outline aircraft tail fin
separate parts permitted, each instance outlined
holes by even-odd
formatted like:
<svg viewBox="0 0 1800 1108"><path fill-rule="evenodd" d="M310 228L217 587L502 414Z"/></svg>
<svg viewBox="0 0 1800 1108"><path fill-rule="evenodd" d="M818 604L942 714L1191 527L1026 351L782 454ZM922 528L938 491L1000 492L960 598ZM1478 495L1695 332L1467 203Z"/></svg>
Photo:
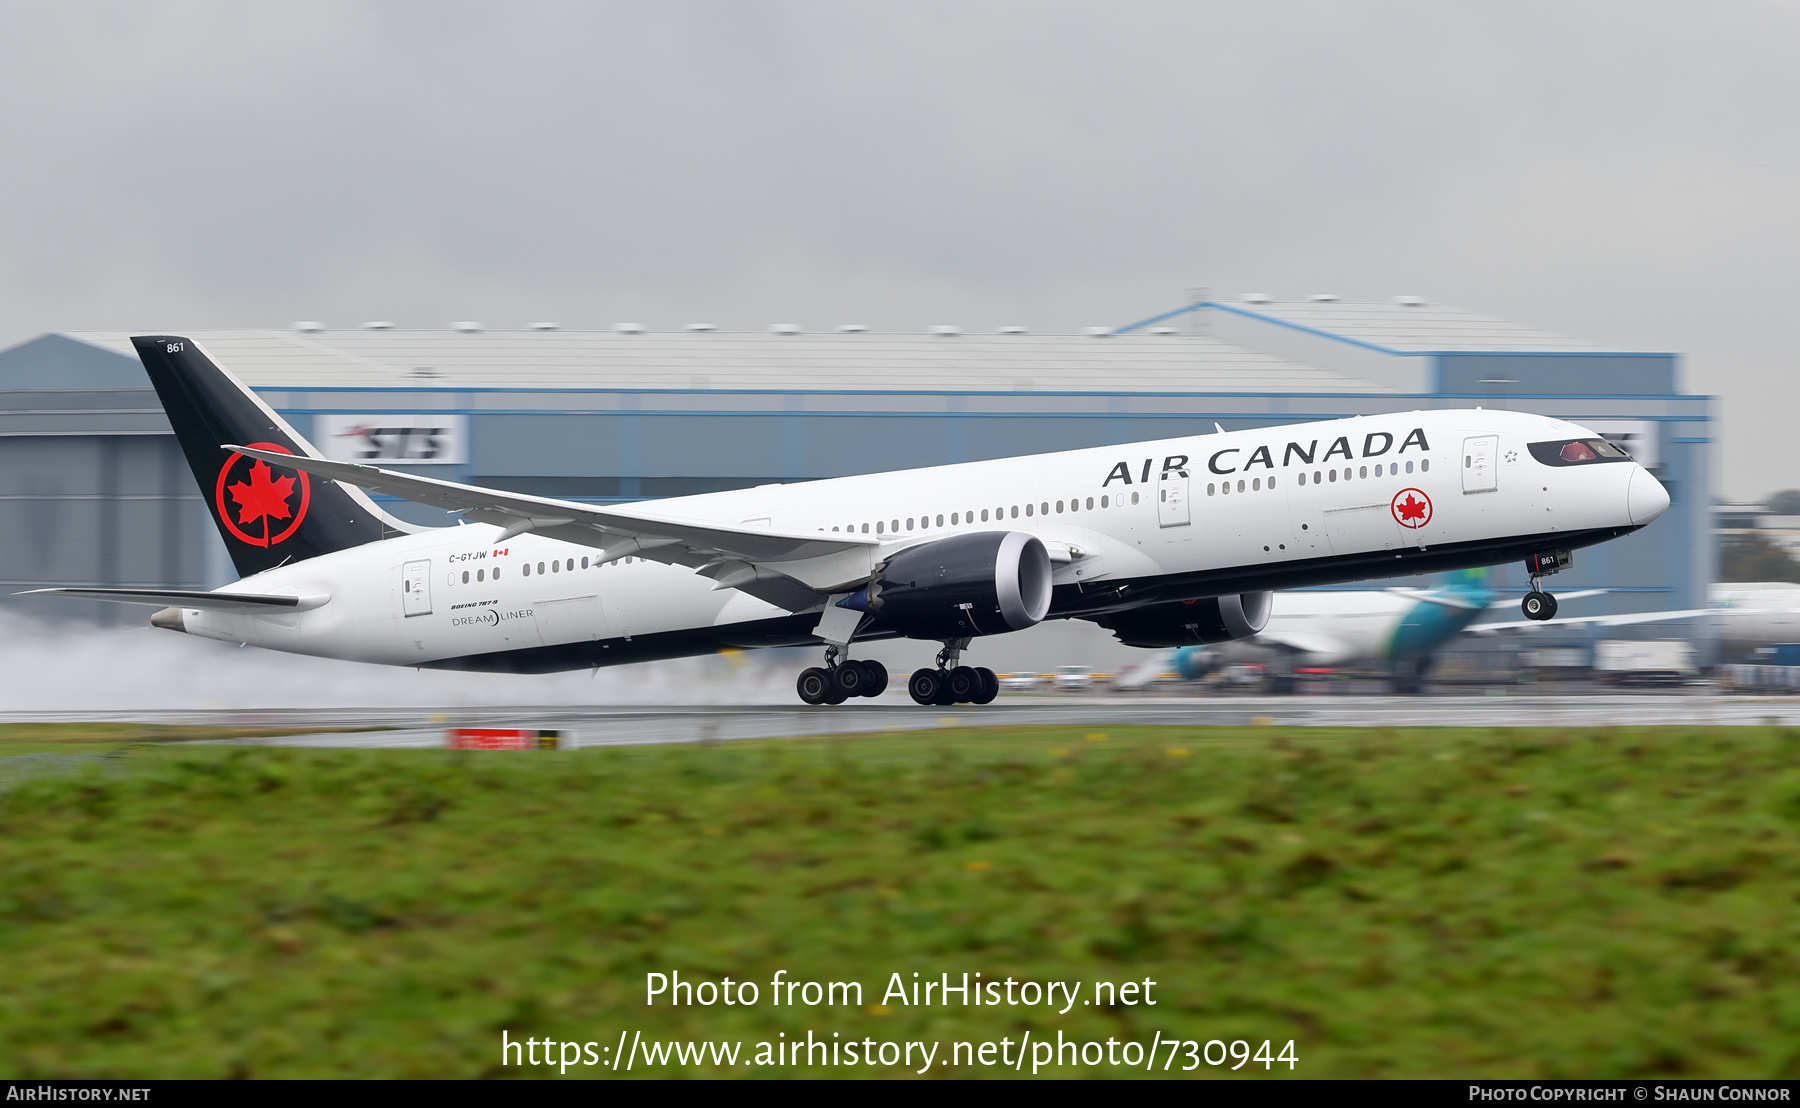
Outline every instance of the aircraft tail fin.
<svg viewBox="0 0 1800 1108"><path fill-rule="evenodd" d="M279 453L323 457L300 434L191 340L180 336L138 336L131 339L165 410L209 510L240 575L244 577L284 564L375 541L407 528L381 513L363 491L221 449L225 444L244 444Z"/></svg>

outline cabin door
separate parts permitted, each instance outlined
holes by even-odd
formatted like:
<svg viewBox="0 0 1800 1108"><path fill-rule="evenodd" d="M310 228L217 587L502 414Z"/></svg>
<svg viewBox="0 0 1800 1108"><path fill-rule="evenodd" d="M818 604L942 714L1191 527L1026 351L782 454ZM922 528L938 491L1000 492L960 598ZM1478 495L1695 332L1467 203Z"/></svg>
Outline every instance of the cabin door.
<svg viewBox="0 0 1800 1108"><path fill-rule="evenodd" d="M1492 435L1467 437L1463 449L1463 490L1466 494L1493 491L1497 490L1496 456L1498 452L1498 437Z"/></svg>
<svg viewBox="0 0 1800 1108"><path fill-rule="evenodd" d="M402 594L404 615L408 617L431 614L432 609L429 591L430 560L407 562L403 567Z"/></svg>
<svg viewBox="0 0 1800 1108"><path fill-rule="evenodd" d="M1157 499L1159 525L1164 528L1190 525L1190 514L1188 496L1190 479L1188 471L1184 468L1163 471L1160 476Z"/></svg>

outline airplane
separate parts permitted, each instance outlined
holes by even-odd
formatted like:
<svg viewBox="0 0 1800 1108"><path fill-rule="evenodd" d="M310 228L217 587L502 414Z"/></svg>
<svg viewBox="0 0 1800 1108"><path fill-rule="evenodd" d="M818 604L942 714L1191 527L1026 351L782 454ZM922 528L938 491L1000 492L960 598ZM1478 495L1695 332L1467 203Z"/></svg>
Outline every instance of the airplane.
<svg viewBox="0 0 1800 1108"><path fill-rule="evenodd" d="M1193 646L1157 653L1115 679L1114 688L1139 689L1170 670L1187 680L1197 680L1229 663L1271 663L1271 690L1281 695L1292 691L1295 669L1311 667L1380 666L1391 670L1395 693L1417 694L1437 650L1493 609L1512 605L1486 584L1485 571L1467 570L1442 587L1431 589L1397 587L1379 590L1281 592L1275 595L1268 623L1260 632L1243 640L1211 646ZM1559 601L1602 593L1604 588L1561 594Z"/></svg>
<svg viewBox="0 0 1800 1108"><path fill-rule="evenodd" d="M161 334L132 338L241 579L212 591L67 587L32 592L158 606L151 625L207 638L289 652L382 664L469 671L552 672L757 647L823 646L823 663L800 672L795 689L805 704L834 704L882 692L889 678L880 663L849 658L854 643L897 637L942 642L936 665L912 673L907 690L917 704L990 703L999 689L992 670L960 664L972 641L1061 618L1090 619L1130 646L1169 647L1244 639L1268 625L1273 590L1524 561L1532 584L1520 607L1528 620L1551 620L1558 605L1541 580L1572 563L1572 550L1633 533L1667 511L1669 494L1650 473L1591 429L1547 416L1477 409L1420 411L1229 432L1219 429L1160 440L605 506L519 494L327 459L190 338ZM420 528L381 512L370 491L460 512L460 526Z"/></svg>

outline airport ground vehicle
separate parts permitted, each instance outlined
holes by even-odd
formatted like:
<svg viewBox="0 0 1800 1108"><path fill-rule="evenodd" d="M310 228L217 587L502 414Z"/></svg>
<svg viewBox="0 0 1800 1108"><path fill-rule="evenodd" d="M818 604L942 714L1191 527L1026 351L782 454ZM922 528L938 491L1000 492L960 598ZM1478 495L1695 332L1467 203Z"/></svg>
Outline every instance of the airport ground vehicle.
<svg viewBox="0 0 1800 1108"><path fill-rule="evenodd" d="M1684 640L1602 640L1593 645L1593 671L1601 680L1620 685L1666 685L1679 684L1698 675L1695 646Z"/></svg>
<svg viewBox="0 0 1800 1108"><path fill-rule="evenodd" d="M912 673L907 688L918 704L988 703L1000 688L992 671L960 664L972 641L1058 618L1090 619L1130 645L1169 647L1243 639L1267 624L1273 590L1525 560L1533 581L1521 609L1533 621L1553 618L1557 607L1540 580L1568 563L1568 551L1628 534L1663 515L1670 498L1651 474L1593 432L1566 421L1508 411L1436 410L1229 432L1212 427L1172 439L617 505L530 496L327 459L188 338L166 335L133 339L242 579L218 590L51 589L64 595L162 606L151 623L166 629L265 648L384 664L465 670L548 672L753 647L821 644L825 663L801 673L796 690L806 703L833 703L883 690L886 672L849 657L854 642L898 636L943 643L936 665ZM363 489L459 511L466 526L422 530L384 514Z"/></svg>
<svg viewBox="0 0 1800 1108"><path fill-rule="evenodd" d="M1090 668L1083 666L1063 666L1058 669L1051 679L1052 689L1061 692L1086 692L1094 685L1094 678Z"/></svg>

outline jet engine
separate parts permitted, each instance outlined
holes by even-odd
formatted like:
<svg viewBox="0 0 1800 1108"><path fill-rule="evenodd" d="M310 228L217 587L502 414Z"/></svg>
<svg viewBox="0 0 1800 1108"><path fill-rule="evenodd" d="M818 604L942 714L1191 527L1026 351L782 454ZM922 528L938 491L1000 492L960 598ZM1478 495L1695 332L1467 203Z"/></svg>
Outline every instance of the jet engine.
<svg viewBox="0 0 1800 1108"><path fill-rule="evenodd" d="M1038 538L1022 532L983 532L952 537L906 548L887 559L866 591L866 606L882 626L908 637L939 640L981 636L1026 629L1042 621L1049 611L1052 596L1051 567L1046 548Z"/></svg>
<svg viewBox="0 0 1800 1108"><path fill-rule="evenodd" d="M1137 647L1162 648L1226 642L1250 637L1266 627L1272 606L1273 592L1262 591L1195 600L1154 604L1094 618L1094 622L1113 631L1122 644Z"/></svg>

